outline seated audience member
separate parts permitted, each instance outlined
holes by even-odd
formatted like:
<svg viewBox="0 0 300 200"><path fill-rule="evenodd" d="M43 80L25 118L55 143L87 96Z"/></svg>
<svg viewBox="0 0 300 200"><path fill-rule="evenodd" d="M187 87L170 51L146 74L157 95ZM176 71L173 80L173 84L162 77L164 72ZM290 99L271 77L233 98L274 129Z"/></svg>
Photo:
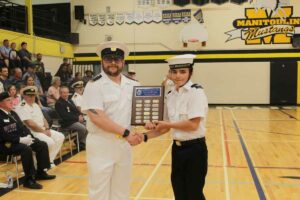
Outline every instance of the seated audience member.
<svg viewBox="0 0 300 200"><path fill-rule="evenodd" d="M74 88L74 93L71 99L72 99L72 100L76 106L79 112L81 113L81 109L83 97L84 85L83 81L78 81L71 85L73 86L70 87Z"/></svg>
<svg viewBox="0 0 300 200"><path fill-rule="evenodd" d="M83 78L84 85L86 85L87 82L93 78L93 72L90 70L86 70L85 72L85 76Z"/></svg>
<svg viewBox="0 0 300 200"><path fill-rule="evenodd" d="M0 93L4 92L5 90L3 85L1 81L0 82Z"/></svg>
<svg viewBox="0 0 300 200"><path fill-rule="evenodd" d="M47 143L49 150L49 154L51 165L54 168L54 160L59 152L64 140L64 135L61 133L50 129L49 125L43 115L41 108L35 103L35 99L37 94L37 88L33 86L26 86L22 91L23 100L20 105L16 108L16 112L17 112L21 119L25 124L31 131L34 136L35 137Z"/></svg>
<svg viewBox="0 0 300 200"><path fill-rule="evenodd" d="M16 44L17 43L13 42L11 44L11 49L9 53L9 70L11 75L12 73L12 72L16 67L20 68L22 67L20 58L16 49Z"/></svg>
<svg viewBox="0 0 300 200"><path fill-rule="evenodd" d="M161 84L161 85L165 87L165 95L171 90L175 87L175 83L171 80L171 70L169 70L168 73L165 78Z"/></svg>
<svg viewBox="0 0 300 200"><path fill-rule="evenodd" d="M136 80L136 74L135 70L131 69L129 69L128 72L128 77L133 80Z"/></svg>
<svg viewBox="0 0 300 200"><path fill-rule="evenodd" d="M14 85L10 85L9 87L8 85L7 91L9 94L10 95L13 106L13 109L15 109L17 105L18 106L19 105L21 101L21 97L17 92L16 86Z"/></svg>
<svg viewBox="0 0 300 200"><path fill-rule="evenodd" d="M23 186L27 188L34 189L42 189L42 185L36 182L36 180L47 180L54 179L56 175L51 175L47 174L47 170L50 168L50 164L48 148L46 143L36 138L32 135L30 131L23 123L17 114L12 109L13 107L11 99L8 92L4 92L0 94L0 152L1 152L7 155L20 155L25 176L25 180ZM37 169L35 169L33 158L33 153L34 151L37 163Z"/></svg>
<svg viewBox="0 0 300 200"><path fill-rule="evenodd" d="M9 41L8 39L4 39L3 42L3 46L0 47L0 50L1 56L3 60L6 67L9 67L9 53L11 49L10 49L9 45Z"/></svg>
<svg viewBox="0 0 300 200"><path fill-rule="evenodd" d="M53 77L51 85L48 90L47 97L47 103L49 107L53 107L54 108L56 102L59 98L59 88L60 90L61 81L60 77Z"/></svg>
<svg viewBox="0 0 300 200"><path fill-rule="evenodd" d="M22 71L21 69L17 67L18 68L14 68L14 69L11 76L10 76L9 80L11 84L16 86L17 89L20 89L21 85L24 84L22 77Z"/></svg>
<svg viewBox="0 0 300 200"><path fill-rule="evenodd" d="M53 118L57 117L56 113L54 108L49 107L45 106L41 103L41 95L42 95L38 89L38 93L36 97L35 96L35 101L42 110L43 114L47 121L50 127L52 126L53 120L52 118L55 117ZM26 76L25 81L24 79L25 86L35 86L34 77L30 75Z"/></svg>
<svg viewBox="0 0 300 200"><path fill-rule="evenodd" d="M69 68L70 64L68 61L68 58L64 58L63 61L63 62L60 66L56 74L54 75L60 77L61 81L63 85L68 85L72 79L72 73L69 72Z"/></svg>
<svg viewBox="0 0 300 200"><path fill-rule="evenodd" d="M39 79L41 83L42 88L45 92L46 91L45 86L45 70L44 63L42 61L42 54L40 53L38 53L35 61L33 61L33 63L35 66L35 73Z"/></svg>
<svg viewBox="0 0 300 200"><path fill-rule="evenodd" d="M77 109L73 101L72 100L68 100L69 95L69 91L68 87L64 86L63 85L60 89L60 97L56 103L55 102L55 107L56 111L60 117L61 119L60 123L62 128L65 128L79 132L78 133L79 141L79 145L81 150L85 150L85 144L87 132L87 130L84 124L84 120L83 116Z"/></svg>
<svg viewBox="0 0 300 200"><path fill-rule="evenodd" d="M74 91L74 88L72 86L75 82L82 81L82 76L80 72L76 72L75 75L74 79L72 80L70 84L71 88L70 89L70 93L72 93L73 95Z"/></svg>
<svg viewBox="0 0 300 200"><path fill-rule="evenodd" d="M7 90L7 88L10 84L11 86L11 83L9 79L8 71L8 67L4 66L5 67L0 68L0 81L1 81L3 85L5 90Z"/></svg>
<svg viewBox="0 0 300 200"><path fill-rule="evenodd" d="M41 83L38 77L35 73L35 65L33 63L29 63L27 66L26 73L24 74L22 79L25 80L28 75L29 77L29 75L33 77L34 77L35 86L38 88L40 96L41 95L45 94L43 92L43 91Z"/></svg>
<svg viewBox="0 0 300 200"><path fill-rule="evenodd" d="M21 45L21 49L19 51L19 56L21 60L21 63L22 65L24 71L28 65L32 64L32 55L27 49L27 44L26 42L22 42Z"/></svg>

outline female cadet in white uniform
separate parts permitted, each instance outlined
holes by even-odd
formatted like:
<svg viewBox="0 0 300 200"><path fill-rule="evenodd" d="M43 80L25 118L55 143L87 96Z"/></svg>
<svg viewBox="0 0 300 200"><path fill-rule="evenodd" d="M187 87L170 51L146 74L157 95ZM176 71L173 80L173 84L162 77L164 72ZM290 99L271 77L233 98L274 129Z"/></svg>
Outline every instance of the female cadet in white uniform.
<svg viewBox="0 0 300 200"><path fill-rule="evenodd" d="M129 200L129 192L131 168L131 145L136 145L142 141L142 135L134 135L134 133L128 130L130 127L132 100L133 87L139 85L138 82L131 80L121 74L124 64L124 59L128 54L128 49L124 44L116 42L108 42L100 45L97 50L97 54L102 57L102 68L103 72L87 83L83 96L82 112L87 113L87 128L89 132L86 142L86 146L87 160L89 172L89 200Z"/></svg>
<svg viewBox="0 0 300 200"><path fill-rule="evenodd" d="M193 61L194 55L187 54L185 55L176 56L167 60L170 67L172 79L176 86L170 91L168 93L166 99L166 121L161 121L147 124L146 128L154 130L144 134L144 142L149 138L157 137L167 132L172 128L172 135L174 140L172 148L172 167L171 180L175 198L175 200L204 200L205 198L203 191L207 169L207 149L205 139L205 125L207 116L208 108L207 98L201 85L193 84L190 79L193 71Z"/></svg>

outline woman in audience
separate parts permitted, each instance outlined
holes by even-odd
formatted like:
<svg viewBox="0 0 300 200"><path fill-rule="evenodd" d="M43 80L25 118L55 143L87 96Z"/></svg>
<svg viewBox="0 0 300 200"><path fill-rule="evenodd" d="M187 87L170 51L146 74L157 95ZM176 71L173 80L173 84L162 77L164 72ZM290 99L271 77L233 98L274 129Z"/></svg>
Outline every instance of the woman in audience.
<svg viewBox="0 0 300 200"><path fill-rule="evenodd" d="M51 86L49 87L47 95L47 100L48 106L54 108L56 102L59 98L60 97L59 92L60 87L61 83L61 81L60 77L54 76L52 80Z"/></svg>
<svg viewBox="0 0 300 200"><path fill-rule="evenodd" d="M14 110L15 108L21 101L21 97L17 92L17 90L15 85L9 85L7 89L10 96L12 100L13 108Z"/></svg>

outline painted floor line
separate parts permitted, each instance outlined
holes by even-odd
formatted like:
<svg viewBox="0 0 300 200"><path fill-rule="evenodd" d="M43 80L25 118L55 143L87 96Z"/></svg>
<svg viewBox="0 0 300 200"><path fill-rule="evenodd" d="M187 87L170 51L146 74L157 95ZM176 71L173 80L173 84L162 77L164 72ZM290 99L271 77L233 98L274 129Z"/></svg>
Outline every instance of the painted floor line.
<svg viewBox="0 0 300 200"><path fill-rule="evenodd" d="M254 168L269 169L278 169L295 170L300 170L300 167L284 166L254 166ZM221 168L225 167L228 168L248 168L248 166L241 166L233 165L231 164L230 166L226 165L208 165L208 167ZM135 163L132 165L141 166L155 166L158 164L154 163ZM86 161L66 161L63 163L73 163L86 164ZM167 164L165 163L166 164L161 164L161 166L171 166L171 164Z"/></svg>
<svg viewBox="0 0 300 200"><path fill-rule="evenodd" d="M229 151L228 142L226 141L227 139L227 137L225 125L224 120L223 111L222 109L219 113L221 126L221 140L222 148L223 166L224 177L225 187L225 192L226 200L230 200L229 180L228 173L228 168L225 166L231 166L231 161Z"/></svg>
<svg viewBox="0 0 300 200"><path fill-rule="evenodd" d="M138 200L139 199L146 188L151 180L154 176L160 167L162 163L168 154L171 149L172 145L172 143L171 143L159 161L149 177L138 193L135 199L136 200Z"/></svg>
<svg viewBox="0 0 300 200"><path fill-rule="evenodd" d="M267 200L266 195L264 192L263 186L260 181L259 175L256 172L254 167L253 162L251 159L250 155L248 151L246 143L245 143L242 135L236 120L235 121L236 117L234 115L233 111L231 109L231 113L233 118L233 123L236 129L237 134L240 140L241 145L245 156L248 164L249 168L250 171L255 184L256 189L260 200Z"/></svg>

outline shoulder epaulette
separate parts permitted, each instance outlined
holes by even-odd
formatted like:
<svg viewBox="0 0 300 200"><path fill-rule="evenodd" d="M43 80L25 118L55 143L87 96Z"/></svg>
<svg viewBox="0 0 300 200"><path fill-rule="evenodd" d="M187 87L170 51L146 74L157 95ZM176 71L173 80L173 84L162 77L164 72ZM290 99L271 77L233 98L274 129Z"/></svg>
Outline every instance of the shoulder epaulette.
<svg viewBox="0 0 300 200"><path fill-rule="evenodd" d="M138 82L136 79L134 79L126 74L123 74L125 77L131 80Z"/></svg>
<svg viewBox="0 0 300 200"><path fill-rule="evenodd" d="M93 82L99 80L102 76L103 75L99 74L97 75L90 80L93 81Z"/></svg>
<svg viewBox="0 0 300 200"><path fill-rule="evenodd" d="M198 84L194 84L190 86L192 87L190 88L202 89L204 88L200 85Z"/></svg>

